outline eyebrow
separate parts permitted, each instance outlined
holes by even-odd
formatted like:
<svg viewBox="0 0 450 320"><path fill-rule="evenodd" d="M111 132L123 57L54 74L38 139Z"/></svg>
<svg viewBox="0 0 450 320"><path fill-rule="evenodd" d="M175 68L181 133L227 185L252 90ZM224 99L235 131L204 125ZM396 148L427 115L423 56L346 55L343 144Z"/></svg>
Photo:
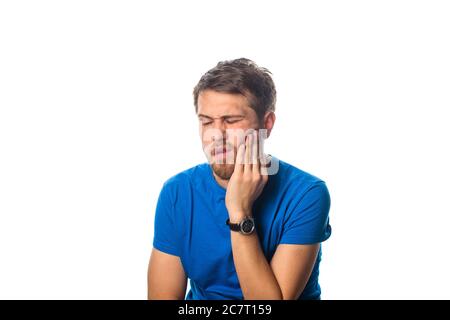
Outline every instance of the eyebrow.
<svg viewBox="0 0 450 320"><path fill-rule="evenodd" d="M243 118L246 116L239 114L235 115L226 115L218 118L226 119L233 118ZM201 117L210 119L214 119L215 118L202 114L198 114L199 119Z"/></svg>

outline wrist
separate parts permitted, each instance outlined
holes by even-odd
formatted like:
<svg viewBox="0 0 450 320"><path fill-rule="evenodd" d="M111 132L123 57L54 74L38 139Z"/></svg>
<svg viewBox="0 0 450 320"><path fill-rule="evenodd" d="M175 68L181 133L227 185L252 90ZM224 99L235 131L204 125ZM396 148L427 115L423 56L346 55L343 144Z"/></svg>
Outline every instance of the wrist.
<svg viewBox="0 0 450 320"><path fill-rule="evenodd" d="M230 223L238 223L245 219L245 218L252 217L251 211L249 210L241 210L237 211L229 211L229 217Z"/></svg>
<svg viewBox="0 0 450 320"><path fill-rule="evenodd" d="M247 217L238 223L236 223L230 222L229 218L226 222L230 229L230 231L237 232L238 232L244 235L249 235L253 233L255 229L255 221L253 217Z"/></svg>

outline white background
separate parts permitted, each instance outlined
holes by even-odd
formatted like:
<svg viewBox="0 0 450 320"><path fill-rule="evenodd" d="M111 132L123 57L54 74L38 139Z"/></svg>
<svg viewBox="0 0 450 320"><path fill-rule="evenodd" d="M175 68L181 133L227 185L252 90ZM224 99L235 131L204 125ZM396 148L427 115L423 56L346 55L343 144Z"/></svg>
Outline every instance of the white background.
<svg viewBox="0 0 450 320"><path fill-rule="evenodd" d="M1 1L0 13L0 298L51 299L146 299L146 269L152 245L154 211L160 188L167 178L205 160L199 140L191 92L201 75L221 60L246 57L271 70L278 89L277 120L266 151L325 180L332 195L331 220L333 236L324 244L320 278L324 299L387 299L450 298L449 218L449 180L450 34L450 5L445 1L220 1Z"/></svg>

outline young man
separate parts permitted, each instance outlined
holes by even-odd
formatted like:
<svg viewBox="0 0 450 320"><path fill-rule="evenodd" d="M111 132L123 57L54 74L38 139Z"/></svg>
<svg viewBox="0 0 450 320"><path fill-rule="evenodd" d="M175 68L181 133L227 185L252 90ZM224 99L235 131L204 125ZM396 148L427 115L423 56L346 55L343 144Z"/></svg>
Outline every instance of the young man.
<svg viewBox="0 0 450 320"><path fill-rule="evenodd" d="M153 247L148 270L148 299L320 299L321 290L318 281L321 245L331 234L328 215L330 204L330 197L324 181L293 166L263 152L263 140L269 136L275 122L276 90L269 71L258 66L248 58L220 62L202 76L194 91L194 103L198 117L203 148L209 161L177 174L165 182L159 196L156 212ZM186 296L187 278L189 278L191 288Z"/></svg>

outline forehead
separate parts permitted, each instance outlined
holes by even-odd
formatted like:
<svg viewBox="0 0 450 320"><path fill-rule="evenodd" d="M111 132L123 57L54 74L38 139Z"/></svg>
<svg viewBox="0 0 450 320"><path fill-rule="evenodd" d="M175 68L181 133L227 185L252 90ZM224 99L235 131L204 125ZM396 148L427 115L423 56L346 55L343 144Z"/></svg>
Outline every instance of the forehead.
<svg viewBox="0 0 450 320"><path fill-rule="evenodd" d="M197 103L198 107L197 114L203 114L214 117L232 113L233 114L239 114L246 115L252 112L253 110L249 105L246 97L240 94L234 94L219 92L211 90L205 90L199 94Z"/></svg>

